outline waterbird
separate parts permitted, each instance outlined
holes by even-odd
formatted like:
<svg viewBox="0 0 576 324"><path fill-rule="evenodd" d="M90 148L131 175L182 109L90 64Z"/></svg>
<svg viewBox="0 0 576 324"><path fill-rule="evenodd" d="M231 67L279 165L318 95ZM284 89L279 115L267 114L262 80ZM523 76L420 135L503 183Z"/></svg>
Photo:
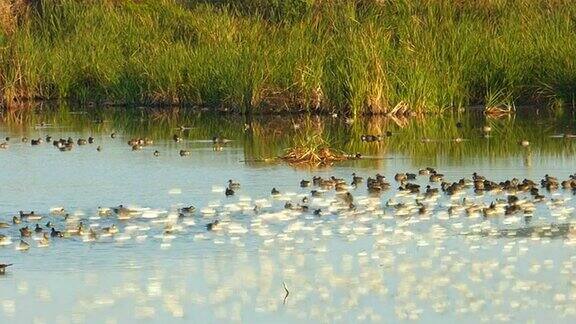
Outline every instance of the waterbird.
<svg viewBox="0 0 576 324"><path fill-rule="evenodd" d="M209 223L206 225L206 229L209 231L211 231L215 230L219 223L219 220L214 220L214 221Z"/></svg>
<svg viewBox="0 0 576 324"><path fill-rule="evenodd" d="M0 144L0 149L7 149L9 147L8 143L4 142L3 142L1 143Z"/></svg>
<svg viewBox="0 0 576 324"><path fill-rule="evenodd" d="M6 270L6 268L7 268L13 265L14 264L6 264L0 263L0 274L5 274Z"/></svg>
<svg viewBox="0 0 576 324"><path fill-rule="evenodd" d="M190 151L186 150L180 150L179 153L180 156L188 156L190 155Z"/></svg>
<svg viewBox="0 0 576 324"><path fill-rule="evenodd" d="M57 237L61 238L64 237L63 233L60 231L55 230L55 229L53 226L51 229L51 237Z"/></svg>
<svg viewBox="0 0 576 324"><path fill-rule="evenodd" d="M24 237L30 237L31 235L31 231L28 227L27 225L26 227L20 228L19 231L21 236Z"/></svg>
<svg viewBox="0 0 576 324"><path fill-rule="evenodd" d="M189 206L180 208L179 211L181 213L193 213L196 209L196 207L191 205Z"/></svg>
<svg viewBox="0 0 576 324"><path fill-rule="evenodd" d="M272 188L271 193L271 195L279 195L280 193L276 188Z"/></svg>
<svg viewBox="0 0 576 324"><path fill-rule="evenodd" d="M43 231L43 229L38 225L40 224L36 224L35 229L35 233L42 233Z"/></svg>
<svg viewBox="0 0 576 324"><path fill-rule="evenodd" d="M153 154L156 158L157 157L160 155L160 152L157 150L155 150Z"/></svg>
<svg viewBox="0 0 576 324"><path fill-rule="evenodd" d="M22 240L20 240L20 242L17 248L17 250L23 251L27 251L30 247L29 243L26 242Z"/></svg>
<svg viewBox="0 0 576 324"><path fill-rule="evenodd" d="M233 189L239 189L240 187L240 183L236 182L235 182L231 179L229 179L228 182L228 188Z"/></svg>
<svg viewBox="0 0 576 324"><path fill-rule="evenodd" d="M304 180L304 179L300 181L300 187L309 187L310 185L310 181L308 180Z"/></svg>
<svg viewBox="0 0 576 324"><path fill-rule="evenodd" d="M235 194L235 191L234 190L230 188L226 188L225 193L226 196L231 196Z"/></svg>

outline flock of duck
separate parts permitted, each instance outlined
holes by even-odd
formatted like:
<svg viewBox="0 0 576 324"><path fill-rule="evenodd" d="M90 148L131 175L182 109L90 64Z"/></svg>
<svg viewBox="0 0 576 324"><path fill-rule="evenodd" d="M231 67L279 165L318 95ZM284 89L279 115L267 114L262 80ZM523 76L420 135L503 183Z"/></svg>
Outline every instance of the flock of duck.
<svg viewBox="0 0 576 324"><path fill-rule="evenodd" d="M494 284L505 291L517 289L525 292L523 298L509 299L511 309L520 310L525 297L544 296L550 303L534 304L534 298L525 304L535 309L560 310L573 317L571 284L576 287L576 281L559 287L546 276L539 287L518 272L512 281L509 267L521 258L533 242L562 238L567 246L574 246L576 241L576 225L571 221L574 209L571 197L576 191L576 173L560 179L547 174L539 179L496 179L477 173L461 178L431 167L389 174L312 176L290 185L272 181L261 197L248 197L253 190L237 180L229 180L213 187L209 203L177 205L166 210L126 205L80 210L57 207L0 215L0 252L4 248L15 252L4 254L0 264L0 274L18 270L20 257L29 257L37 249L57 250L73 242L86 244L160 241L162 249L174 239L201 241L209 248L223 245L240 255L249 251L242 244L256 241L259 253L244 266L250 273L234 272L235 280L216 283L206 300L217 304L232 284L236 291L245 291L245 286L254 283L257 294L271 285L281 292L283 282L269 276L270 270L263 261L274 253L288 253L270 263L283 270L281 280L286 280L290 289L288 304L293 303L297 312L310 307L302 296L304 292L321 299L323 306L341 309L344 302L331 297L346 287L346 306L356 309L360 299L368 293L395 301L394 311L398 319L419 319L426 304L441 314L451 305L459 304L450 295L454 289L461 292L462 309L472 312L483 306L476 298L486 304L497 303L506 295L501 291L482 292L482 286L489 276L506 276ZM570 271L576 259L554 255L545 260L535 253L528 268L518 267L533 274L552 267L552 258L561 272ZM78 146L96 144L94 137L53 139L48 137L21 140L32 146L51 143L59 150L66 151ZM330 271L334 256L345 265L351 259L358 263L358 272L349 269L340 276ZM216 274L223 279L229 274L221 269L240 268L232 261L223 267L216 260L205 276ZM154 145L149 138L132 138L126 143L135 151ZM199 269L209 262L211 252L202 250L209 256L189 260L191 269ZM190 294L189 290L166 291L171 300L182 301ZM362 310L357 320L369 318L378 321L380 310ZM216 151L229 141L216 135L211 141ZM493 245L496 253L487 257L473 252ZM346 249L332 249L333 254L322 256L334 242L347 245ZM274 310L273 296L262 301L262 309ZM376 135L366 135L361 139L367 142L384 140ZM554 295L537 289L546 285L556 288ZM506 320L506 314L493 314L492 320ZM299 263L303 257L321 261L314 263ZM357 249L354 243L363 240L371 242ZM397 274L398 284L385 281ZM12 139L7 138L0 148L7 148ZM173 142L183 142L182 137L173 135ZM171 298L179 291L185 291L180 298ZM411 246L418 246L420 252L410 252ZM187 156L191 152L181 149L180 156ZM262 270L252 264L260 261ZM470 282L459 279L470 275ZM547 246L556 247L560 239ZM110 291L119 291L120 287L110 287ZM453 237L461 239L454 245ZM258 278L246 280L251 274Z"/></svg>
<svg viewBox="0 0 576 324"><path fill-rule="evenodd" d="M530 221L536 204L544 202L547 198L544 192L549 193L561 188L576 193L576 174L560 180L547 174L538 182L527 179L520 180L515 178L496 182L474 172L470 178L462 178L453 182L447 181L445 176L429 166L415 173L396 173L391 181L379 173L366 179L353 172L351 179L315 176L311 179L302 179L299 184L301 188L313 188L306 194L302 194L296 199L289 194L289 199L283 198L285 210L308 213L317 217L349 211L355 212L362 205L367 205L366 198L377 199L384 192L396 186L397 194L383 202L384 208L392 211L395 216L403 218L440 212L437 206L437 197L441 194L451 197L458 196L469 188L477 197L488 193L492 195L504 195L489 202L477 203L467 195L442 208L450 215L464 212L467 216L480 215L485 218L504 216L523 215L526 223ZM37 247L48 247L51 241L75 237L79 237L86 242L93 242L106 237L112 237L120 233L123 221L132 220L141 215L144 209L132 208L122 205L110 208L98 208L95 216L87 218L69 213L62 207L52 208L47 217L33 211L28 212L20 211L11 217L11 222L0 221L0 229L18 228L17 250L26 251L30 249L30 240L37 241ZM194 216L197 210L195 206L179 207L173 215L172 221L167 223L162 234L174 234L179 220ZM211 220L202 225L205 231L216 231L222 222L211 208L202 208L200 214L212 216ZM245 205L244 210L249 209L255 215L270 211L271 205L261 201L251 206ZM223 190L226 197L234 196L241 188L241 184L230 179ZM365 183L368 196L356 199L352 192ZM0 246L13 244L9 235L0 234ZM318 200L322 200L331 190L335 193L328 204L318 204ZM281 191L272 187L270 194L272 198L282 197ZM566 201L559 198L551 198L550 203L561 206ZM111 224L103 227L95 221L105 219ZM0 273L4 273L9 264L0 264ZM411 197L412 200L397 201L397 197ZM567 234L576 234L573 228L569 224ZM197 221L201 223L207 217L202 217ZM192 221L187 224L196 224Z"/></svg>

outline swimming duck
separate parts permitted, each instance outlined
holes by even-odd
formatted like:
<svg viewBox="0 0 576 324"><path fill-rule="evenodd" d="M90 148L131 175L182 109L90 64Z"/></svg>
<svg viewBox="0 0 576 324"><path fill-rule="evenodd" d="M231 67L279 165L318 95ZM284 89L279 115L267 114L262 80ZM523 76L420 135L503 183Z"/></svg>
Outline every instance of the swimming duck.
<svg viewBox="0 0 576 324"><path fill-rule="evenodd" d="M429 178L430 182L438 182L442 181L442 180L444 176L443 174L440 174L435 171L433 172L431 172L431 174Z"/></svg>
<svg viewBox="0 0 576 324"><path fill-rule="evenodd" d="M226 188L225 193L226 196L231 196L235 194L234 190L230 188Z"/></svg>
<svg viewBox="0 0 576 324"><path fill-rule="evenodd" d="M213 136L212 140L213 142L213 144L225 144L231 141L228 139L226 139L219 135L215 135L217 136Z"/></svg>
<svg viewBox="0 0 576 324"><path fill-rule="evenodd" d="M405 173L397 173L394 178L397 182L407 181L406 180L408 179Z"/></svg>
<svg viewBox="0 0 576 324"><path fill-rule="evenodd" d="M19 224L21 223L21 219L19 217L15 216L13 216L12 220L13 224Z"/></svg>
<svg viewBox="0 0 576 324"><path fill-rule="evenodd" d="M231 179L229 179L228 182L228 188L233 189L239 189L240 187L240 183L236 182L235 182Z"/></svg>
<svg viewBox="0 0 576 324"><path fill-rule="evenodd" d="M1 143L0 144L0 149L7 149L9 147L8 143L4 142L3 142Z"/></svg>
<svg viewBox="0 0 576 324"><path fill-rule="evenodd" d="M85 139L80 138L77 140L77 144L80 145L85 145L87 144L87 140Z"/></svg>
<svg viewBox="0 0 576 324"><path fill-rule="evenodd" d="M143 149L143 146L138 144L137 145L133 145L132 147L132 151L137 151Z"/></svg>
<svg viewBox="0 0 576 324"><path fill-rule="evenodd" d="M190 151L186 150L180 150L179 152L180 156L188 156L190 155Z"/></svg>
<svg viewBox="0 0 576 324"><path fill-rule="evenodd" d="M179 142L183 139L181 137L176 134L174 134L173 137L172 136L174 142Z"/></svg>
<svg viewBox="0 0 576 324"><path fill-rule="evenodd" d="M21 141L24 142L28 142L28 138L26 137L22 137Z"/></svg>
<svg viewBox="0 0 576 324"><path fill-rule="evenodd" d="M300 181L300 187L309 187L310 185L310 181L308 180L304 180L304 179Z"/></svg>
<svg viewBox="0 0 576 324"><path fill-rule="evenodd" d="M95 229L90 228L88 235L88 239L91 241L96 241L97 239L97 233L93 230Z"/></svg>
<svg viewBox="0 0 576 324"><path fill-rule="evenodd" d="M99 152L102 151L102 147L101 146L97 146L96 150Z"/></svg>
<svg viewBox="0 0 576 324"><path fill-rule="evenodd" d="M63 233L60 231L55 230L52 226L51 231L51 237L57 237L61 238L64 237Z"/></svg>
<svg viewBox="0 0 576 324"><path fill-rule="evenodd" d="M356 185L362 182L363 181L363 177L357 176L356 173L352 173L352 185Z"/></svg>
<svg viewBox="0 0 576 324"><path fill-rule="evenodd" d="M91 136L89 137L88 138L88 142L89 144L93 144L95 139L93 139L95 138Z"/></svg>
<svg viewBox="0 0 576 324"><path fill-rule="evenodd" d="M348 205L353 204L354 199L353 198L352 194L349 192L348 192L342 197L344 198L342 198L344 202Z"/></svg>
<svg viewBox="0 0 576 324"><path fill-rule="evenodd" d="M160 155L160 152L157 150L155 150L153 154L156 158L157 157Z"/></svg>
<svg viewBox="0 0 576 324"><path fill-rule="evenodd" d="M279 195L280 193L276 188L272 188L271 193L271 195Z"/></svg>
<svg viewBox="0 0 576 324"><path fill-rule="evenodd" d="M13 265L14 264L0 264L0 274L5 274L6 270L6 268L7 268Z"/></svg>
<svg viewBox="0 0 576 324"><path fill-rule="evenodd" d="M35 231L35 233L42 233L43 231L43 229L38 225L40 224L36 224Z"/></svg>
<svg viewBox="0 0 576 324"><path fill-rule="evenodd" d="M20 228L19 231L21 236L24 237L30 237L31 235L31 231L28 227L27 225L26 227Z"/></svg>
<svg viewBox="0 0 576 324"><path fill-rule="evenodd" d="M17 249L21 251L25 251L29 250L30 246L29 243L26 242L22 240L21 239L19 245Z"/></svg>
<svg viewBox="0 0 576 324"><path fill-rule="evenodd" d="M184 207L180 208L179 211L181 213L186 213L184 214L188 213L186 214L193 213L196 209L196 207L191 205L192 206Z"/></svg>
<svg viewBox="0 0 576 324"><path fill-rule="evenodd" d="M206 227L206 228L208 231L212 231L215 230L219 223L219 220L216 220L212 222L207 224Z"/></svg>
<svg viewBox="0 0 576 324"><path fill-rule="evenodd" d="M115 138L116 136L116 132L115 134L114 132L110 134L111 139L112 138Z"/></svg>
<svg viewBox="0 0 576 324"><path fill-rule="evenodd" d="M40 239L38 243L38 247L47 247L49 245L50 241L48 233L43 233L43 235L41 239Z"/></svg>
<svg viewBox="0 0 576 324"><path fill-rule="evenodd" d="M36 146L41 144L43 142L41 138L37 138L39 139L33 139L30 141L32 146Z"/></svg>
<svg viewBox="0 0 576 324"><path fill-rule="evenodd" d="M5 141L7 142L10 141L10 137L6 136L8 137L5 137Z"/></svg>
<svg viewBox="0 0 576 324"><path fill-rule="evenodd" d="M119 232L119 231L115 224L110 225L112 226L102 228L102 230L104 233L111 234L115 234Z"/></svg>
<svg viewBox="0 0 576 324"><path fill-rule="evenodd" d="M0 228L9 228L10 226L9 224L4 222L0 222Z"/></svg>

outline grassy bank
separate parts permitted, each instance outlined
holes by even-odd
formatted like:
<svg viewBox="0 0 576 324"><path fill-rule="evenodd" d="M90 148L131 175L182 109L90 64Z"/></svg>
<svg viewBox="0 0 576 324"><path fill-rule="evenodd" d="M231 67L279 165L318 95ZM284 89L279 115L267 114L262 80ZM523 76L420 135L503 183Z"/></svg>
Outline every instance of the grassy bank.
<svg viewBox="0 0 576 324"><path fill-rule="evenodd" d="M67 99L125 104L185 104L257 112L275 110L337 111L344 113L383 113L405 108L417 111L440 111L447 108L479 104L489 106L508 104L545 104L559 107L574 104L576 90L576 8L570 0L500 0L464 1L442 0L346 0L338 1L304 0L271 1L255 0L244 1L106 0L43 0L41 6L26 7L13 0L12 8L0 8L2 31L0 37L0 93L5 106L24 99Z"/></svg>

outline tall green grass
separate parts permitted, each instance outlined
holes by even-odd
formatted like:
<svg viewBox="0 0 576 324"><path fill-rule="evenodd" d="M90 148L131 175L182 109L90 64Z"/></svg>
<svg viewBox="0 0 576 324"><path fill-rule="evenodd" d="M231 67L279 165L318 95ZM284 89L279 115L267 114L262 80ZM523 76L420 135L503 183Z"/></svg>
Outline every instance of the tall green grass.
<svg viewBox="0 0 576 324"><path fill-rule="evenodd" d="M464 1L442 0L288 0L284 1L240 0L201 1L151 0L128 1L44 0L41 7L29 11L12 32L0 32L0 95L5 106L27 99L68 99L127 105L194 105L245 112L294 111L318 111L351 114L387 113L401 107L421 112L439 112L449 108L471 105L508 105L543 104L559 107L574 105L576 90L576 8L570 0L492 0Z"/></svg>

